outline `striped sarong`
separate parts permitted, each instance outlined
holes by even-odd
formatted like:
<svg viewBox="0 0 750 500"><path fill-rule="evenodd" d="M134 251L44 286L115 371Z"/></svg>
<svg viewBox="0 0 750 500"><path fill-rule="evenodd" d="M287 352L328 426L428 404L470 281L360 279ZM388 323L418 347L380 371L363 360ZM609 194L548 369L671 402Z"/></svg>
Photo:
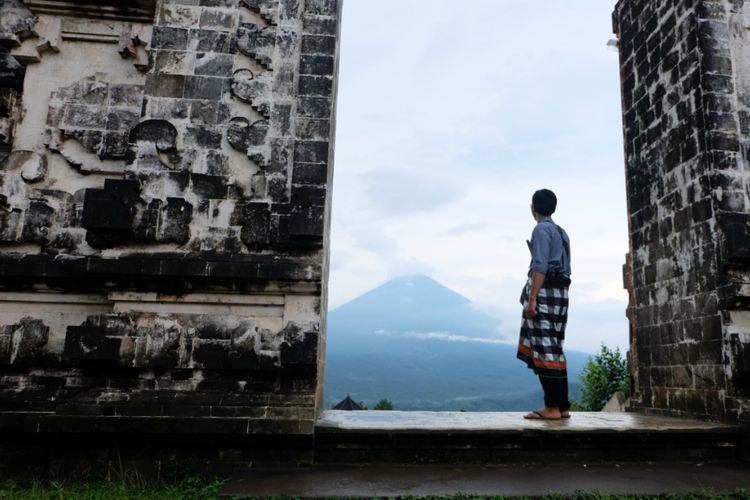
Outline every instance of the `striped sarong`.
<svg viewBox="0 0 750 500"><path fill-rule="evenodd" d="M567 287L559 286L549 286L546 282L539 292L537 300L538 308L538 314L532 319L523 318L520 334L517 357L528 365L536 374L546 377L562 378L567 376L567 364L563 349L569 301ZM531 279L529 279L521 296L521 302L525 312L531 288Z"/></svg>

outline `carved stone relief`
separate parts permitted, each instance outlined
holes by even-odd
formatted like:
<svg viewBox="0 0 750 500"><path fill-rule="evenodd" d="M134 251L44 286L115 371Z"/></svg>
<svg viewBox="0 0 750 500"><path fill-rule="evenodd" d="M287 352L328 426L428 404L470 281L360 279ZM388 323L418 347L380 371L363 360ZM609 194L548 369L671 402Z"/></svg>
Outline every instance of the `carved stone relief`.
<svg viewBox="0 0 750 500"><path fill-rule="evenodd" d="M103 74L82 79L70 86L58 89L51 96L47 118L49 149L60 153L73 166L85 172L109 171L106 163L86 161L90 158L80 151L81 147L87 152L95 155L101 160L124 160L127 149L129 132L139 123L144 91L143 85L133 84L112 84L105 81ZM122 171L122 165L110 165L110 169L114 168L114 172ZM70 144L73 140L78 144Z"/></svg>

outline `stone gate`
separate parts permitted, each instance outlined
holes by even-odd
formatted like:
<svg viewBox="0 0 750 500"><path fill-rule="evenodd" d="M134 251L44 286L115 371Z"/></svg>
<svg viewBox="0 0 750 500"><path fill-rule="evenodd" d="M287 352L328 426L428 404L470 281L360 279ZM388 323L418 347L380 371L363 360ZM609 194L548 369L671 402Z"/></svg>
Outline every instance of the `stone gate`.
<svg viewBox="0 0 750 500"><path fill-rule="evenodd" d="M1 0L0 21L0 437L6 461L10 450L40 462L63 461L75 451L113 461L110 444L136 461L146 448L175 462L244 463L309 461L322 392L328 253L340 0ZM748 146L750 142L750 8L740 0L620 0L613 19L620 45L631 256L626 273L631 294L632 362L636 391L634 409L736 421L750 416L750 202L748 198Z"/></svg>
<svg viewBox="0 0 750 500"><path fill-rule="evenodd" d="M328 232L340 5L337 0L117 0L65 1L3 0L0 25L0 148L0 425L8 436L31 432L42 442L54 436L140 436L147 442L172 436L208 436L229 441L225 447L256 447L264 457L309 449L322 389Z"/></svg>
<svg viewBox="0 0 750 500"><path fill-rule="evenodd" d="M740 0L620 0L614 11L614 26L620 49L630 253L626 273L631 299L631 364L635 385L634 409L733 421L750 419L750 148L750 5Z"/></svg>

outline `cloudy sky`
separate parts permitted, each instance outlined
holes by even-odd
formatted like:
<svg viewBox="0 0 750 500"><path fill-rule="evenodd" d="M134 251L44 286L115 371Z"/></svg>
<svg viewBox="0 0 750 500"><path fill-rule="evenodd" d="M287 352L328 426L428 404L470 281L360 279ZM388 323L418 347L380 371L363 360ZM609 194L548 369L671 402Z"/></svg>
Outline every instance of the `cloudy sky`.
<svg viewBox="0 0 750 500"><path fill-rule="evenodd" d="M622 265L628 248L617 53L606 45L611 35L612 2L593 0L530 2L515 0L467 0L463 2L440 0L347 0L344 5L335 166L330 305L332 309L397 276L424 273L471 299L480 309L498 317L499 337L517 339L520 312L517 300L530 261L525 241L535 225L529 213L530 195L542 186L556 191L560 203L555 218L572 236L573 276L571 315L566 342L567 348L595 352L601 343L627 348L626 294L622 289Z"/></svg>

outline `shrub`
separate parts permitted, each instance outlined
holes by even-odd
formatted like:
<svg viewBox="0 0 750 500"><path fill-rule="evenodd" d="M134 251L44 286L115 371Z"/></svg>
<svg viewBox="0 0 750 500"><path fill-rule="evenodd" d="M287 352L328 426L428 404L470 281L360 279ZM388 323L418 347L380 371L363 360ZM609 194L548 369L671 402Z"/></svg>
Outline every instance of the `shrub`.
<svg viewBox="0 0 750 500"><path fill-rule="evenodd" d="M600 411L617 391L622 391L627 398L630 394L630 379L627 359L623 356L618 348L612 350L602 343L600 353L589 359L581 374L581 401L573 401L573 408L582 411Z"/></svg>
<svg viewBox="0 0 750 500"><path fill-rule="evenodd" d="M382 399L372 408L375 410L395 410L391 401L387 399Z"/></svg>

